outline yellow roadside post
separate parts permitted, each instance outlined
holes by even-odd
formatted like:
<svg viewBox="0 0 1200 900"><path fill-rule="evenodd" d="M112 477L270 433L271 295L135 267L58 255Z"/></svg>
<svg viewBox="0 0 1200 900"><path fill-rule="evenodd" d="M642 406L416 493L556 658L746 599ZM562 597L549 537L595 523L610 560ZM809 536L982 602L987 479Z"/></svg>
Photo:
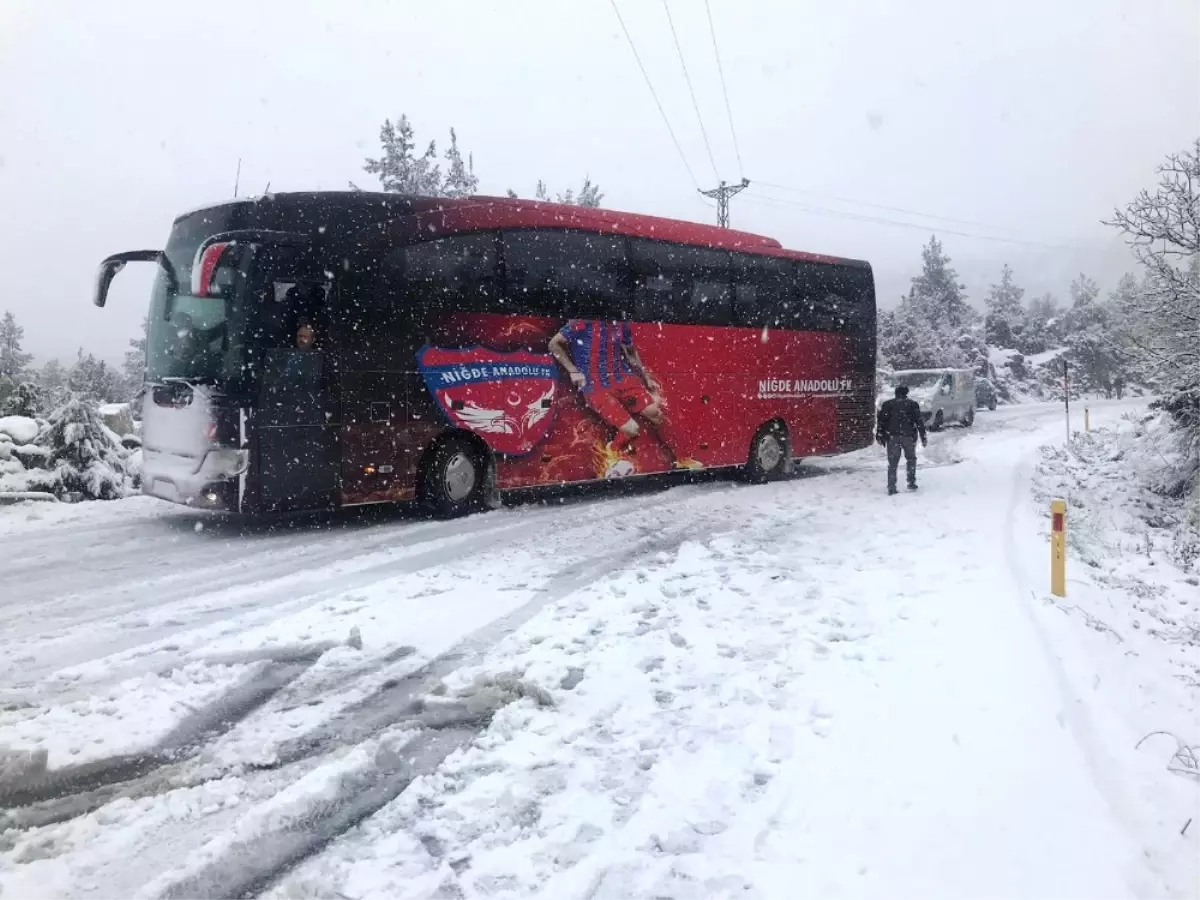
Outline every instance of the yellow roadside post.
<svg viewBox="0 0 1200 900"><path fill-rule="evenodd" d="M1060 597L1066 597L1065 559L1066 502L1061 499L1053 499L1051 505L1052 530L1051 535L1051 593Z"/></svg>

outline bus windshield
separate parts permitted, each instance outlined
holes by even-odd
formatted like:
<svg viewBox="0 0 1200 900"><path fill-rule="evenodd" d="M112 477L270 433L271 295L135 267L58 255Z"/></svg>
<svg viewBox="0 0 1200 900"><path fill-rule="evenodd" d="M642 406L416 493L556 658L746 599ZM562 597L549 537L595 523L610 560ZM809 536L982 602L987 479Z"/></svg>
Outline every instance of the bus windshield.
<svg viewBox="0 0 1200 900"><path fill-rule="evenodd" d="M171 271L160 264L152 294L148 324L146 373L150 382L174 378L208 382L234 382L241 377L245 353L243 299L245 279L238 270L243 259L239 253L227 261L228 267L218 271L218 284L211 297L190 296L191 270L196 252L208 237L229 229L238 210L234 209L205 210L176 221L165 250L166 259Z"/></svg>
<svg viewBox="0 0 1200 900"><path fill-rule="evenodd" d="M147 378L152 381L174 378L212 382L238 377L241 369L243 343L231 324L240 317L236 315L239 305L236 293L230 292L231 296L198 298L177 291L164 270L160 269L155 283L150 312L147 345Z"/></svg>

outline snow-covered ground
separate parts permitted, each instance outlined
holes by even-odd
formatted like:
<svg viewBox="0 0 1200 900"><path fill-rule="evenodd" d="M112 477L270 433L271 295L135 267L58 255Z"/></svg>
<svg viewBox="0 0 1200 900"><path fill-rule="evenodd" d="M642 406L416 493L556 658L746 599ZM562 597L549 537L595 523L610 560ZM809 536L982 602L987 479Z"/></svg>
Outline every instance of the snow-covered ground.
<svg viewBox="0 0 1200 900"><path fill-rule="evenodd" d="M1200 789L1175 756L1179 744L1198 744L1194 643L1165 639L1130 620L1186 631L1200 616L1200 592L1172 559L1140 556L1095 515L1073 537L1068 598L1049 603L1045 497L1063 491L1074 504L1117 504L1121 470L1038 450L1063 438L1061 408L1027 405L980 413L975 428L931 435L918 494L886 498L881 450L809 464L792 481L755 488L719 481L660 491L523 506L449 523L356 519L251 530L142 499L82 506L22 505L0 509L0 750L46 750L45 770L0 771L0 893L4 896L314 896L370 897L1193 896L1200 879ZM1092 404L1092 427L1117 425L1129 402Z"/></svg>

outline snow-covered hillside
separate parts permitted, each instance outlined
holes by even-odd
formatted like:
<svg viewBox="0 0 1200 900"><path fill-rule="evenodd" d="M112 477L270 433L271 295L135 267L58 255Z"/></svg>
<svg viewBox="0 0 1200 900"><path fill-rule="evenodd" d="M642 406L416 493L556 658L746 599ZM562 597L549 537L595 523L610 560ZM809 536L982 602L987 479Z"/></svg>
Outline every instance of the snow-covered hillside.
<svg viewBox="0 0 1200 900"><path fill-rule="evenodd" d="M1176 639L1200 617L1195 564L1154 542L1144 558L1125 550L1140 494L1124 492L1103 436L1082 440L1071 457L1039 449L1062 441L1061 408L1029 404L979 414L975 427L932 434L915 495L885 496L882 450L808 464L789 482L751 488L718 480L661 492L518 507L450 523L353 520L272 530L245 529L140 498L103 504L8 507L0 511L0 743L25 754L0 780L0 886L5 896L521 897L526 896L1189 896L1200 876L1200 829L1184 827L1200 797L1170 738L1140 739L1157 730L1196 745L1195 645ZM1071 503L1072 552L1067 599L1048 598L1046 495L1063 492ZM1092 405L1093 427L1123 428L1128 402ZM1094 513L1130 507L1128 521Z"/></svg>

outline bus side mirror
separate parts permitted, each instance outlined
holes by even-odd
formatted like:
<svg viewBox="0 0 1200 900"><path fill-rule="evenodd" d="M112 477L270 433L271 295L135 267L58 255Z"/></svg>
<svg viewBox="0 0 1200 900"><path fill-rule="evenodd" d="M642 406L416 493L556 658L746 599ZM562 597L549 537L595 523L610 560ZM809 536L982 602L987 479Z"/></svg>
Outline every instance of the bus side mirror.
<svg viewBox="0 0 1200 900"><path fill-rule="evenodd" d="M96 306L103 308L106 304L109 288L114 278L125 266L125 261L106 259L100 266L97 277L96 287L93 301Z"/></svg>
<svg viewBox="0 0 1200 900"><path fill-rule="evenodd" d="M103 308L106 304L109 287L115 277L124 267L128 262L141 261L154 262L164 258L162 252L157 250L140 250L115 254L104 259L100 265L97 276L96 288L93 301L96 306Z"/></svg>

